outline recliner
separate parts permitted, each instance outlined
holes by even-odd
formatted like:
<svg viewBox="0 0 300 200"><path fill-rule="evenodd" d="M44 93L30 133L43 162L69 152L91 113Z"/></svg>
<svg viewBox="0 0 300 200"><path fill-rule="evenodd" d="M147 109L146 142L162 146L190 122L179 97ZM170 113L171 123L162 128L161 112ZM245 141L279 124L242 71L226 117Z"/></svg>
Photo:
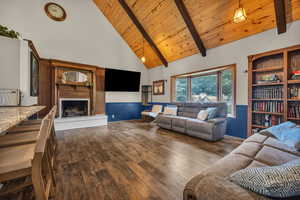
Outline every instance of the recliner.
<svg viewBox="0 0 300 200"><path fill-rule="evenodd" d="M223 139L226 132L227 120L226 121L227 113L227 104L222 102L218 102L214 103L210 102L211 103L183 103L175 104L178 108L177 116L173 115L166 115L162 114L158 115L155 121L159 127L187 134L188 135L200 138L206 140L211 141L215 141ZM206 109L214 106L217 110L215 118L205 121L197 119L197 116L200 110Z"/></svg>

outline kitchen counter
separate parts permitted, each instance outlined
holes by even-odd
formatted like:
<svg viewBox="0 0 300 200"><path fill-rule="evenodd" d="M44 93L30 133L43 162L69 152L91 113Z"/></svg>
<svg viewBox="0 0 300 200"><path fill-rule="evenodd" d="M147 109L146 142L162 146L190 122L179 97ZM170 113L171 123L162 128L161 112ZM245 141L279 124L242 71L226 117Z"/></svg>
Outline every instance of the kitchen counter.
<svg viewBox="0 0 300 200"><path fill-rule="evenodd" d="M46 107L44 106L30 106L26 107L0 107L0 133L4 132L20 123L21 122L27 119L31 116L37 113Z"/></svg>

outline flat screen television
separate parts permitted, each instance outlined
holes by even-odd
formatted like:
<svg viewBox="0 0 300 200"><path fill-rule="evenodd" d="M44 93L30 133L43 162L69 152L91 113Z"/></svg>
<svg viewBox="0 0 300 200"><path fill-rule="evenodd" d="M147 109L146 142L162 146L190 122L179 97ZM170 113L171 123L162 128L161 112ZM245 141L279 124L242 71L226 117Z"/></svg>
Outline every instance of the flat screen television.
<svg viewBox="0 0 300 200"><path fill-rule="evenodd" d="M123 70L111 69L106 68L108 69L105 69L105 91L121 91L134 92L138 92L140 88L140 81L141 73L139 72L127 71Z"/></svg>

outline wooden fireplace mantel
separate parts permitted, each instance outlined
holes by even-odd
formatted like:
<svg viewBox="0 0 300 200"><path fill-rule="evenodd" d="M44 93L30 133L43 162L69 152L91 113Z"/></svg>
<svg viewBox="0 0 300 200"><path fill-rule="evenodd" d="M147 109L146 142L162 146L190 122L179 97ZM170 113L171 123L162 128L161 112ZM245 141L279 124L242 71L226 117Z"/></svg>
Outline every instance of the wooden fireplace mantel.
<svg viewBox="0 0 300 200"><path fill-rule="evenodd" d="M105 114L105 94L104 90L105 76L105 69L97 66L71 62L59 60L51 59L41 59L41 66L40 79L41 91L42 96L38 98L41 99L40 104L49 104L46 106L50 107L57 104L58 112L59 114L59 98L90 98L90 115L101 114ZM80 71L86 73L90 75L89 80L89 84L74 82L62 82L61 77L62 71L66 70ZM51 75L49 78L49 73ZM50 83L50 85L46 83Z"/></svg>

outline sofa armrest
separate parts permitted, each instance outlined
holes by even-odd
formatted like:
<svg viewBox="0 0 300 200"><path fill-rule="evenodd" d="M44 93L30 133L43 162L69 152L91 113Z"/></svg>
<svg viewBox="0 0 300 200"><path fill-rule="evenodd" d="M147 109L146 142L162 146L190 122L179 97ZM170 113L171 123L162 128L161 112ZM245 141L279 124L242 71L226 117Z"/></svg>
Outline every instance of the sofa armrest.
<svg viewBox="0 0 300 200"><path fill-rule="evenodd" d="M186 186L184 190L184 200L259 200L268 200L270 199L256 194L239 186L228 180L228 178L219 176L211 175L198 175L189 182Z"/></svg>
<svg viewBox="0 0 300 200"><path fill-rule="evenodd" d="M209 123L219 124L224 122L228 119L225 118L214 118L206 121Z"/></svg>

